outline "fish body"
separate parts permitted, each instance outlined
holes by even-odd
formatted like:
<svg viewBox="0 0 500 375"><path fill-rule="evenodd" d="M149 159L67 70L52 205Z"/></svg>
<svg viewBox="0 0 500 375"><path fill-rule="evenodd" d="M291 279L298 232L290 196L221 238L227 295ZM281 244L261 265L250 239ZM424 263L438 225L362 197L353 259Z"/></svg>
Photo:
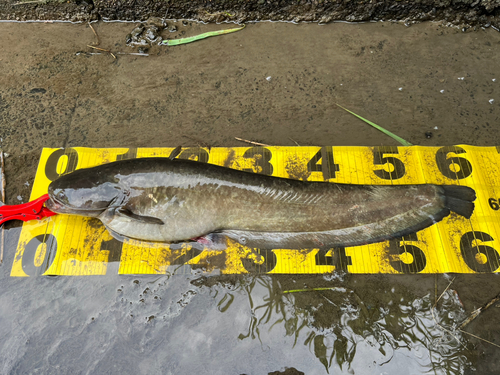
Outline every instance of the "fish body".
<svg viewBox="0 0 500 375"><path fill-rule="evenodd" d="M475 193L471 188L459 186L417 185L376 186L370 185L352 185L322 182L308 182L250 173L194 161L168 158L141 158L120 161L80 170L61 177L49 185L50 200L45 203L50 210L60 213L68 213L99 218L110 231L125 237L147 241L178 242L214 234L226 236L250 247L265 248L306 248L328 246L352 246L376 242L418 231L438 222L452 211L469 218L474 208Z"/></svg>

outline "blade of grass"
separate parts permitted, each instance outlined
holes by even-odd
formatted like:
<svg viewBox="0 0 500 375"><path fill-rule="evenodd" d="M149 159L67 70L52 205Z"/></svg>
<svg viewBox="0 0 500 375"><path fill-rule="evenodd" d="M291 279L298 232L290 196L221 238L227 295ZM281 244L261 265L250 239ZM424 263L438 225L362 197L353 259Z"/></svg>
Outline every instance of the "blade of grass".
<svg viewBox="0 0 500 375"><path fill-rule="evenodd" d="M366 119L347 109L336 103L334 103L338 106L348 112L367 123L375 128L380 131L389 136L395 140L399 142L404 146L410 146L414 145L389 131L378 125Z"/></svg>
<svg viewBox="0 0 500 375"><path fill-rule="evenodd" d="M345 288L335 287L324 287L322 288L314 288L306 289L286 290L282 292L284 293L297 293L301 292L320 291L330 290L335 291L344 292L346 291Z"/></svg>
<svg viewBox="0 0 500 375"><path fill-rule="evenodd" d="M164 40L162 41L162 45L172 46L190 43L195 41L207 38L213 36L221 35L230 33L235 32L241 30L246 27L245 26L244 24L243 27L231 29L221 30L203 33L195 36L185 38L169 40Z"/></svg>

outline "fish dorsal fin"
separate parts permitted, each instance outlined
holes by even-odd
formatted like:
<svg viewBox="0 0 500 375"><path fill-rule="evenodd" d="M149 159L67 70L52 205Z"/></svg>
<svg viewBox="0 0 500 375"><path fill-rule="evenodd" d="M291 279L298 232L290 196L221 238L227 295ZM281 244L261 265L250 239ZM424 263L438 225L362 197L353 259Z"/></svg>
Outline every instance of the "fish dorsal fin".
<svg viewBox="0 0 500 375"><path fill-rule="evenodd" d="M119 207L115 212L119 215L134 220L144 223L150 224L154 224L163 225L164 223L162 220L155 217L138 215L134 213L128 209L123 207Z"/></svg>
<svg viewBox="0 0 500 375"><path fill-rule="evenodd" d="M170 154L168 158L169 160L173 160L174 159L181 153L182 149L182 147L181 146L177 146Z"/></svg>

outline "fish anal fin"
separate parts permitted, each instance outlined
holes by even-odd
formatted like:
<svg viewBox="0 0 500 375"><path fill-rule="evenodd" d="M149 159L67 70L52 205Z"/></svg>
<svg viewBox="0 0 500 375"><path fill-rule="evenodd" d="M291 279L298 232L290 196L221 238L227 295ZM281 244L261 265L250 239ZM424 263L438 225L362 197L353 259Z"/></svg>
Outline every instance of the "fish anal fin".
<svg viewBox="0 0 500 375"><path fill-rule="evenodd" d="M193 241L203 246L204 250L209 251L219 251L227 249L227 239L225 235L218 233L212 232L214 233L209 233L205 235L193 238L189 241Z"/></svg>
<svg viewBox="0 0 500 375"><path fill-rule="evenodd" d="M115 211L118 215L147 224L155 224L162 225L165 223L160 219L155 217L139 215L134 213L130 210L129 209L124 207L120 207Z"/></svg>
<svg viewBox="0 0 500 375"><path fill-rule="evenodd" d="M122 235L113 230L106 226L106 228L109 233L114 239L119 241L123 243L124 242L127 240L130 240L130 238Z"/></svg>

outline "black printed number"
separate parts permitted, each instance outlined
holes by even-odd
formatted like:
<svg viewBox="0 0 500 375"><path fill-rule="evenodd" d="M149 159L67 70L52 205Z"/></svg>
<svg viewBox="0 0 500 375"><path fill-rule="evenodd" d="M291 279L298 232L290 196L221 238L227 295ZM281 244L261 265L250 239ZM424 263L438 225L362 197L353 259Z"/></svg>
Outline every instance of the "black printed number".
<svg viewBox="0 0 500 375"><path fill-rule="evenodd" d="M404 236L398 239L390 241L389 250L390 255L398 257L398 260L390 260L391 266L396 270L403 273L418 273L424 270L426 266L426 257L423 251L417 246L410 244L405 244L404 241L418 241L418 238L416 234L409 234L411 235Z"/></svg>
<svg viewBox="0 0 500 375"><path fill-rule="evenodd" d="M194 160L205 163L207 163L209 159L209 154L205 149L201 148L196 148L192 147L194 148L188 148L182 151L178 157L179 159L183 159Z"/></svg>
<svg viewBox="0 0 500 375"><path fill-rule="evenodd" d="M477 244L480 242L486 242L495 240L489 234L479 231L466 232L461 238L460 243L460 248L463 259L469 268L474 271L484 273L495 272L500 266L500 255L493 247Z"/></svg>
<svg viewBox="0 0 500 375"><path fill-rule="evenodd" d="M456 146L446 146L448 147L443 147L437 151L436 156L436 162L439 170L444 176L454 180L463 179L471 175L472 171L472 166L470 162L465 158L456 156L452 157L448 157L449 153L461 154L465 154L466 152L463 148Z"/></svg>
<svg viewBox="0 0 500 375"><path fill-rule="evenodd" d="M333 249L320 249L316 254L315 258L315 262L317 266L322 266L326 265L333 266L334 264L334 259L333 255L335 250Z"/></svg>
<svg viewBox="0 0 500 375"><path fill-rule="evenodd" d="M491 209L495 210L495 211L499 210L500 206L500 199L496 200L498 199L493 198L489 198L488 202Z"/></svg>
<svg viewBox="0 0 500 375"><path fill-rule="evenodd" d="M52 264L55 258L57 250L57 240L52 234L41 234L30 240L26 245L22 258L22 267L24 272L29 276L38 276L43 274Z"/></svg>
<svg viewBox="0 0 500 375"><path fill-rule="evenodd" d="M338 248L324 249L320 249L316 255L315 262L317 266L326 265L334 266L336 271L341 271L349 273L348 266L352 266L352 261L351 256L347 255L344 247L336 247Z"/></svg>
<svg viewBox="0 0 500 375"><path fill-rule="evenodd" d="M338 164L335 164L334 160L333 151L332 147L322 147L313 157L308 163L307 166L309 172L322 172L324 180L332 179L336 177L336 173L340 170Z"/></svg>
<svg viewBox="0 0 500 375"><path fill-rule="evenodd" d="M123 242L119 241L113 237L110 241L102 241L100 246L100 250L108 252L108 256L106 270L106 275L118 274L123 245Z"/></svg>
<svg viewBox="0 0 500 375"><path fill-rule="evenodd" d="M392 171L389 172L383 169L374 170L375 175L376 175L380 178L387 180L394 180L402 178L405 174L405 167L402 161L396 157L390 156L384 156L387 154L398 154L399 152L397 146L382 146L380 147L374 147L373 149L374 165L383 165L390 164L392 167Z"/></svg>
<svg viewBox="0 0 500 375"><path fill-rule="evenodd" d="M45 172L46 176L49 180L54 181L62 175L73 172L76 168L78 163L78 154L72 147L67 149L59 149L53 152L49 157L46 164L45 168ZM64 157L67 157L67 161L64 170L58 173L57 169L59 161Z"/></svg>
<svg viewBox="0 0 500 375"><path fill-rule="evenodd" d="M272 153L269 149L262 147L252 147L245 151L243 157L246 158L255 160L255 169L249 168L243 169L244 171L251 172L268 175L272 175L273 171L273 167L270 161L272 157Z"/></svg>
<svg viewBox="0 0 500 375"><path fill-rule="evenodd" d="M242 259L242 263L244 268L250 273L258 274L263 273L267 273L271 271L276 267L277 259L276 255L272 249L255 249L259 257L261 257L261 262L256 263L254 260L245 258Z"/></svg>
<svg viewBox="0 0 500 375"><path fill-rule="evenodd" d="M179 265L184 265L191 260L199 255L203 250L203 245L196 243L192 243L192 248L184 252L184 243L174 243L169 245L171 252L170 257L167 259L170 266Z"/></svg>
<svg viewBox="0 0 500 375"><path fill-rule="evenodd" d="M129 148L127 152L126 153L117 155L116 158L117 161L124 160L132 159L137 158L137 148Z"/></svg>

